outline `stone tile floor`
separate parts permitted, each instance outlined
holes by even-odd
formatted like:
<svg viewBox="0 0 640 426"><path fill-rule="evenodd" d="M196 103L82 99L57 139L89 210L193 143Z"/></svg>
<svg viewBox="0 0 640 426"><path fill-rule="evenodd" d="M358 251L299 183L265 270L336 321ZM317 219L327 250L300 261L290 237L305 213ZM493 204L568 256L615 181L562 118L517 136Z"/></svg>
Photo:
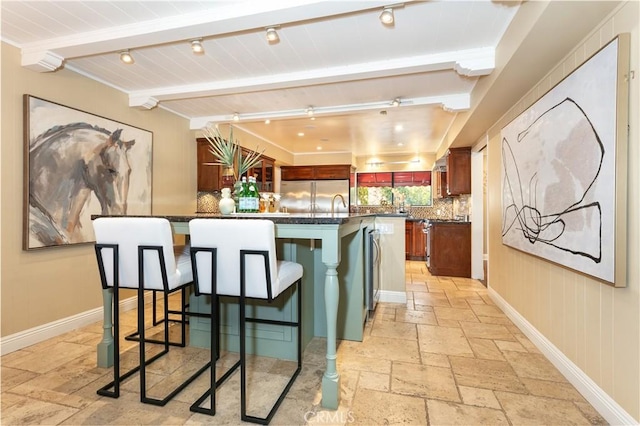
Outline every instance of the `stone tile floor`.
<svg viewBox="0 0 640 426"><path fill-rule="evenodd" d="M325 424L515 425L606 424L604 420L489 298L486 289L476 280L430 276L422 262L407 262L406 285L408 300L407 305L380 303L373 319L367 323L364 342L341 341L338 348L339 371L341 375L341 404L337 411L323 410L320 405L325 346L324 339L314 338L305 350L303 370L271 423L284 425ZM157 425L239 424L239 371L218 389L217 414L211 417L189 411L189 405L207 389L207 372L163 408L140 403L137 374L124 383L120 399L100 397L95 391L111 380L111 370L96 367L96 345L103 335L100 322L1 357L1 424L99 425ZM249 376L249 394L250 414L263 415L287 379L292 363L266 358L254 358L251 362L255 372ZM171 348L170 353L150 366L147 381L151 396L161 396L179 377L192 371L207 360L207 350L189 348ZM123 342L123 368L135 365L138 356L136 342ZM135 330L135 310L123 314L123 329ZM219 363L221 371L238 357L234 354L223 354Z"/></svg>

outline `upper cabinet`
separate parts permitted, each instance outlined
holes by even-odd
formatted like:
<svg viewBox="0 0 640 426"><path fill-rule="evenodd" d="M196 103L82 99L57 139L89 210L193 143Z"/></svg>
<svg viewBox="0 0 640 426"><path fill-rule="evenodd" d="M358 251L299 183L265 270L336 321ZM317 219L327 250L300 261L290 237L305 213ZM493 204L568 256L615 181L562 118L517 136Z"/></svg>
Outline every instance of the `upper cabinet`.
<svg viewBox="0 0 640 426"><path fill-rule="evenodd" d="M205 138L197 138L197 191L202 192L210 192L219 190L225 187L233 187L235 178L232 176L225 176L225 170L221 165L217 164L217 160L209 150L209 144ZM259 191L269 192L273 191L274 159L261 155L261 159L253 168L249 169L248 174L256 177ZM241 154L245 155L247 151L243 150Z"/></svg>
<svg viewBox="0 0 640 426"><path fill-rule="evenodd" d="M353 171L353 166L346 164L348 165L330 165L308 166L281 166L281 181L302 180L323 180L346 179L350 179L350 176Z"/></svg>
<svg viewBox="0 0 640 426"><path fill-rule="evenodd" d="M358 186L365 187L383 187L392 185L392 172L374 172L370 173L357 173L357 182Z"/></svg>
<svg viewBox="0 0 640 426"><path fill-rule="evenodd" d="M417 171L413 172L393 172L393 187L408 186L427 186L432 184L431 172L427 171Z"/></svg>
<svg viewBox="0 0 640 426"><path fill-rule="evenodd" d="M431 171L417 171L415 172L369 172L357 173L357 184L361 187L391 187L414 186L426 186L431 185Z"/></svg>
<svg viewBox="0 0 640 426"><path fill-rule="evenodd" d="M446 173L447 191L447 195L454 195L471 194L471 147L464 147L462 148L449 148L446 158L447 171Z"/></svg>
<svg viewBox="0 0 640 426"><path fill-rule="evenodd" d="M216 164L215 164L217 160L209 150L209 145L205 138L199 138L197 141L197 191L209 192L221 189L221 166Z"/></svg>
<svg viewBox="0 0 640 426"><path fill-rule="evenodd" d="M438 168L432 172L433 179L432 180L432 190L433 198L437 198L436 199L449 197L447 190L447 171L442 171Z"/></svg>
<svg viewBox="0 0 640 426"><path fill-rule="evenodd" d="M249 169L246 175L255 176L258 187L258 191L263 192L273 192L274 188L274 166L275 160L269 157L263 155L260 160L253 168ZM243 149L243 156L246 152Z"/></svg>

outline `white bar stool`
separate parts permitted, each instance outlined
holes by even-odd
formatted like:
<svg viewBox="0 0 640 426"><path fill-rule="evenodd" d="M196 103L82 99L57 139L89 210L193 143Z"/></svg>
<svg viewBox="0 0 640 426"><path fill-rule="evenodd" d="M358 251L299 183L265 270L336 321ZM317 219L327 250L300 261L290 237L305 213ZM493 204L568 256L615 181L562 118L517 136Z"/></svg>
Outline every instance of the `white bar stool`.
<svg viewBox="0 0 640 426"><path fill-rule="evenodd" d="M160 291L164 293L164 316L168 318L168 295L192 284L193 280L190 257L186 252L176 259L174 253L172 229L168 220L161 218L139 217L107 217L94 219L93 224L96 240L95 249L101 281L103 289L113 287L114 345L114 380L96 392L100 395L115 398L119 398L121 382L140 370L140 386L141 402L163 406L209 367L209 362L162 399L147 397L146 386L146 366L169 352L169 334L168 321L164 321L164 339L160 342L165 346L161 352L146 360L145 343L154 342L145 338L145 314L144 291ZM138 289L138 303L139 365L120 376L119 288ZM185 327L187 313L182 310L182 327ZM184 339L184 329L182 333Z"/></svg>
<svg viewBox="0 0 640 426"><path fill-rule="evenodd" d="M302 341L301 318L302 296L301 280L303 275L302 265L294 262L276 260L275 229L273 221L258 219L245 220L237 219L192 219L189 224L194 278L196 295L201 294L211 295L211 382L210 389L192 405L190 410L215 416L215 397L216 389L239 364L234 365L217 383L215 379L215 357L218 353L219 339L218 296L232 296L239 297L241 392L241 420L262 424L269 423L301 370L302 360ZM297 368L268 414L265 418L247 415L246 386L246 322L263 323L297 327ZM293 285L297 285L297 322L279 321L245 317L246 299L263 299L271 302ZM211 395L211 408L206 409L199 406Z"/></svg>
<svg viewBox="0 0 640 426"><path fill-rule="evenodd" d="M162 318L158 318L157 299L156 294L158 290L152 290L152 326L156 326L165 321L181 324L181 339L177 342L169 340L169 346L186 347L186 325L190 323L186 316L193 316L193 313L188 313L189 304L188 302L190 286L184 286L180 288L181 298L181 307L179 310L171 309L162 310L164 314ZM174 245L174 258L179 258L182 256L190 257L190 246L188 243L185 245ZM126 336L124 340L133 341L139 341L139 333L137 330ZM146 343L164 344L164 340L160 340L147 338ZM163 304L168 305L168 294L161 290L163 294ZM180 315L179 320L170 315Z"/></svg>

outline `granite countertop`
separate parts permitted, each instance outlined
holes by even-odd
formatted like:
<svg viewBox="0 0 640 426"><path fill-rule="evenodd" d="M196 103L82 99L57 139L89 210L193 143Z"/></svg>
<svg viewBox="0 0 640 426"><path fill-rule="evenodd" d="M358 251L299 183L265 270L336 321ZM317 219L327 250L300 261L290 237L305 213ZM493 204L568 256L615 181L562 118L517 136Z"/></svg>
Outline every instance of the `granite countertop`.
<svg viewBox="0 0 640 426"><path fill-rule="evenodd" d="M429 224L430 223L439 224L469 224L472 222L468 221L451 219L428 219Z"/></svg>
<svg viewBox="0 0 640 426"><path fill-rule="evenodd" d="M160 217L165 218L172 222L187 222L192 219L199 218L236 219L266 219L271 220L277 224L342 224L368 217L374 218L376 214L337 213L332 215L331 213L265 213L244 213L225 215L214 213L195 213L197 214L185 215L126 215L129 217ZM99 217L114 217L117 215L93 215L92 219Z"/></svg>
<svg viewBox="0 0 640 426"><path fill-rule="evenodd" d="M332 215L331 213L243 213L224 215L217 213L194 213L196 214L172 215L127 215L130 217L163 217L173 222L187 222L192 219L197 218L241 219L268 219L277 224L344 224L354 220L358 220L364 218L386 217L403 218L410 222L427 222L437 224L441 223L452 224L469 224L472 222L449 219L427 219L411 217L404 213L336 213ZM99 217L112 217L117 215L93 215L92 219Z"/></svg>
<svg viewBox="0 0 640 426"><path fill-rule="evenodd" d="M402 218L406 218L408 221L410 217L407 213L389 213L377 212L373 212L375 213L370 213L378 217L385 217Z"/></svg>

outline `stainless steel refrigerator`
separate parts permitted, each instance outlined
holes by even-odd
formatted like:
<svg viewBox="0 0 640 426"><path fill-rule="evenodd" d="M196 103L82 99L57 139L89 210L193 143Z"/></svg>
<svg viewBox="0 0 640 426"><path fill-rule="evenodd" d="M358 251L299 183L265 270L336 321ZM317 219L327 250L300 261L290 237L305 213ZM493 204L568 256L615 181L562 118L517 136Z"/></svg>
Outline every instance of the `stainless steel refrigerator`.
<svg viewBox="0 0 640 426"><path fill-rule="evenodd" d="M340 197L336 197L334 204L334 213L349 213L349 179L343 180L315 180L293 181L282 181L280 187L281 198L280 203L281 208L285 207L289 213L329 213L331 210L331 203L335 196L339 194L343 197L346 207L344 207Z"/></svg>

